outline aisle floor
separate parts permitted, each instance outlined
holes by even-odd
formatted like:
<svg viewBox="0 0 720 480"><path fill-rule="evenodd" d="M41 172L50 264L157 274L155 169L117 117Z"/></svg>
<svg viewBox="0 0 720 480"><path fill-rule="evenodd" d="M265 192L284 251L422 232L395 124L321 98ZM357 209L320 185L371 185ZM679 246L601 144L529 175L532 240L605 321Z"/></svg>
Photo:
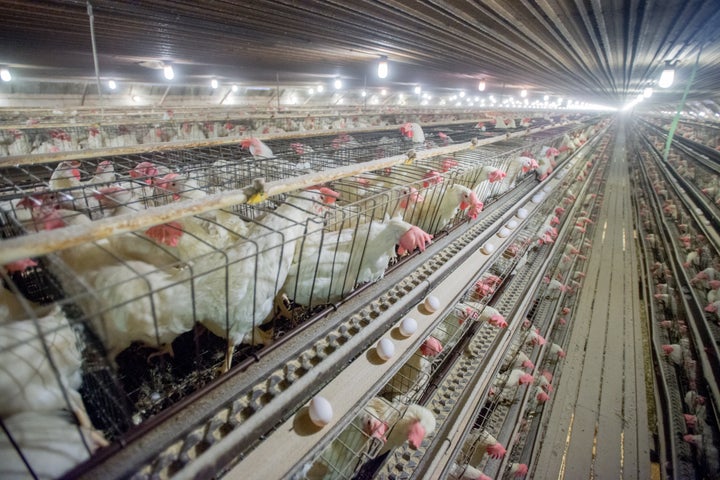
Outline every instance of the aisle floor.
<svg viewBox="0 0 720 480"><path fill-rule="evenodd" d="M548 418L545 435L537 457L533 479L568 479L611 478L642 479L651 478L650 449L647 410L645 383L638 275L638 253L634 242L628 161L626 155L624 126L621 122L609 167L609 172L599 213L595 219L596 226L588 256L587 275L577 300L571 335L561 375L555 387L552 409Z"/></svg>

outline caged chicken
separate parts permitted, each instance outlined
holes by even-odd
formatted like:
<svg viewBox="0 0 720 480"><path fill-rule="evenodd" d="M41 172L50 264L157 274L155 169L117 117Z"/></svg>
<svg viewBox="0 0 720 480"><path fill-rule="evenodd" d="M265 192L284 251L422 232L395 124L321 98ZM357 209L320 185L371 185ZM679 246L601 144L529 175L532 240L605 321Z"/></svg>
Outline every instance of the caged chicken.
<svg viewBox="0 0 720 480"><path fill-rule="evenodd" d="M421 392L429 380L432 370L432 366L433 358L442 353L443 349L442 343L433 336L429 336L418 349L398 371L388 383L383 392L384 396L393 400L408 403Z"/></svg>
<svg viewBox="0 0 720 480"><path fill-rule="evenodd" d="M26 411L2 419L3 432L0 436L0 478L16 480L31 478L42 480L49 480L57 478L85 460L100 447L107 446L107 442L100 433L90 427L77 424L68 412L60 410L46 412ZM28 465L32 470L32 475L28 469ZM21 456L15 446L22 452Z"/></svg>
<svg viewBox="0 0 720 480"><path fill-rule="evenodd" d="M76 276L77 280L64 279L70 290L79 293L79 303L112 359L135 340L172 354L171 343L179 335L193 328L195 322L199 322L212 332L228 341L228 352L224 369L230 368L234 345L247 340L246 336L272 312L273 299L284 282L293 257L297 241L302 237L308 217L323 214L322 192L309 190L297 193L252 225L248 232L248 239L194 258L192 266L184 266L160 268L148 261L134 260L118 262L112 254L112 247L107 240L85 244L59 252Z"/></svg>
<svg viewBox="0 0 720 480"><path fill-rule="evenodd" d="M299 304L305 306L332 303L337 301L354 289L356 285L376 281L382 278L390 260L396 257L395 246L400 245L399 254L419 248L422 252L432 237L416 227L404 221L399 216L382 222L374 221L339 231L327 232L318 227L306 237L290 268L283 290L285 294Z"/></svg>
<svg viewBox="0 0 720 480"><path fill-rule="evenodd" d="M58 306L40 309L48 310L45 315L35 320L31 319L17 320L0 325L0 392L0 417L5 417L28 410L39 411L58 410L67 407L66 396L71 403L74 411L84 411L84 407L77 391L81 383L81 356L76 337L62 310Z"/></svg>
<svg viewBox="0 0 720 480"><path fill-rule="evenodd" d="M414 204L413 208L408 208L404 216L405 220L417 226L424 231L434 235L448 227L457 213L461 211L466 211L466 215L472 219L476 219L483 207L483 203L479 201L475 193L467 187L457 184L449 186L445 183L440 183L424 192L424 198L422 202Z"/></svg>
<svg viewBox="0 0 720 480"><path fill-rule="evenodd" d="M88 458L96 449L108 445L102 434L93 428L78 390L81 384L82 348L74 331L59 306L44 306L28 303L34 317L23 319L21 315L4 316L0 329L0 420L3 432L0 436L0 478L29 478L31 468L34 478L54 478ZM5 290L2 299L17 304L19 300Z"/></svg>
<svg viewBox="0 0 720 480"><path fill-rule="evenodd" d="M383 460L390 451L408 442L412 449L418 448L426 436L434 431L436 422L432 413L422 406L415 404L405 406L399 403L392 403L381 397L373 397L348 427L334 440L307 471L304 478L311 480L338 480L350 478L367 478L378 465L374 459L369 461L358 470L364 460L376 450L375 446L380 445L376 460Z"/></svg>
<svg viewBox="0 0 720 480"><path fill-rule="evenodd" d="M381 397L373 397L365 407L361 415L362 423L365 433L372 437L380 439L384 445L377 454L380 456L408 442L411 448L417 449L426 437L434 431L436 426L436 419L430 410L417 404L410 404L406 406L392 403Z"/></svg>

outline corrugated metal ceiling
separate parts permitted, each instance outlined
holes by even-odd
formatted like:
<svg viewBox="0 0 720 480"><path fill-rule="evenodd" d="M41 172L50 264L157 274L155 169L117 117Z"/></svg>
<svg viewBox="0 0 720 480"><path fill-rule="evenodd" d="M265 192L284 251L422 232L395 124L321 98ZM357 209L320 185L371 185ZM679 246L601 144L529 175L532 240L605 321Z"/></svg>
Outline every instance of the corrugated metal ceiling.
<svg viewBox="0 0 720 480"><path fill-rule="evenodd" d="M136 82L159 82L159 73L137 65L139 61L158 60L174 63L179 83L206 84L213 75L221 81L260 84L308 84L340 75L349 86L381 85L375 74L377 57L385 54L391 62L391 75L384 83L420 84L437 88L475 88L479 79L487 79L489 92L523 87L541 93L568 95L600 103L617 103L658 79L664 60L679 60L676 86L654 98L678 99L701 44L704 48L690 98L701 99L720 96L720 2L716 0L534 0L428 1L388 0L302 1L285 0L223 1L154 1L92 0L101 76ZM0 1L0 62L12 67L18 79L93 81L94 75L87 7L84 1Z"/></svg>

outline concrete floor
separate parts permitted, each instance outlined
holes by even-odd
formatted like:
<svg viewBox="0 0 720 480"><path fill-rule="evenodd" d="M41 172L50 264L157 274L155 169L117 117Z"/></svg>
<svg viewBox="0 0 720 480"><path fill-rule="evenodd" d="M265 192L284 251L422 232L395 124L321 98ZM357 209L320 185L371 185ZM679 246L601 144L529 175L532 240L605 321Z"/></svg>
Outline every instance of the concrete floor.
<svg viewBox="0 0 720 480"><path fill-rule="evenodd" d="M617 141L611 157L604 198L597 216L592 247L589 251L587 276L579 294L570 341L559 381L556 386L545 437L536 460L534 479L565 479L610 478L651 479L650 452L647 405L645 385L636 246L634 242L628 165L625 144L625 125L620 123Z"/></svg>

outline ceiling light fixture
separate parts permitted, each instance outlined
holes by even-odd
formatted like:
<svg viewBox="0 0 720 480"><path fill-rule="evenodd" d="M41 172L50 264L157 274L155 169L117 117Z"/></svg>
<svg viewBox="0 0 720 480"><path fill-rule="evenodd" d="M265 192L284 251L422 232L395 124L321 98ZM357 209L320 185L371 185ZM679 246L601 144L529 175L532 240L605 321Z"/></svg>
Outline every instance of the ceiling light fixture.
<svg viewBox="0 0 720 480"><path fill-rule="evenodd" d="M115 90L117 87L117 85L115 81L111 79L111 80L108 81L108 86L110 90Z"/></svg>
<svg viewBox="0 0 720 480"><path fill-rule="evenodd" d="M341 89L342 87L342 82L340 78L336 78L334 81L334 88L337 89Z"/></svg>
<svg viewBox="0 0 720 480"><path fill-rule="evenodd" d="M521 90L520 95L523 98L527 97L528 92L526 91L528 90L525 89Z"/></svg>
<svg viewBox="0 0 720 480"><path fill-rule="evenodd" d="M12 80L12 76L8 68L4 68L0 69L0 79L5 82L8 82Z"/></svg>
<svg viewBox="0 0 720 480"><path fill-rule="evenodd" d="M378 65L378 69L377 73L379 78L384 79L388 76L388 70L389 72L387 57L385 56L381 56Z"/></svg>
<svg viewBox="0 0 720 480"><path fill-rule="evenodd" d="M237 92L238 90L238 86L234 84L231 87L232 92Z"/></svg>
<svg viewBox="0 0 720 480"><path fill-rule="evenodd" d="M669 88L673 84L674 80L675 71L674 64L675 63L668 60L661 74L660 78L658 82L658 86L662 88Z"/></svg>
<svg viewBox="0 0 720 480"><path fill-rule="evenodd" d="M464 98L465 97L465 93L464 91L460 91L459 94L460 98Z"/></svg>
<svg viewBox="0 0 720 480"><path fill-rule="evenodd" d="M652 96L653 92L653 91L652 87L646 87L645 89L644 87L643 94L644 98L649 98Z"/></svg>
<svg viewBox="0 0 720 480"><path fill-rule="evenodd" d="M318 93L322 93L324 90L324 86L322 85L318 85L317 90Z"/></svg>
<svg viewBox="0 0 720 480"><path fill-rule="evenodd" d="M422 90L421 86L417 85L419 86L415 86L414 91L415 94L420 95L422 91Z"/></svg>
<svg viewBox="0 0 720 480"><path fill-rule="evenodd" d="M478 84L478 90L480 91L484 91L486 87L486 83L485 80L480 80Z"/></svg>
<svg viewBox="0 0 720 480"><path fill-rule="evenodd" d="M218 88L218 83L217 79L214 79L214 77L211 81L211 88L214 89Z"/></svg>
<svg viewBox="0 0 720 480"><path fill-rule="evenodd" d="M175 76L174 71L172 65L167 64L163 68L163 73L164 77L168 80L172 80Z"/></svg>

